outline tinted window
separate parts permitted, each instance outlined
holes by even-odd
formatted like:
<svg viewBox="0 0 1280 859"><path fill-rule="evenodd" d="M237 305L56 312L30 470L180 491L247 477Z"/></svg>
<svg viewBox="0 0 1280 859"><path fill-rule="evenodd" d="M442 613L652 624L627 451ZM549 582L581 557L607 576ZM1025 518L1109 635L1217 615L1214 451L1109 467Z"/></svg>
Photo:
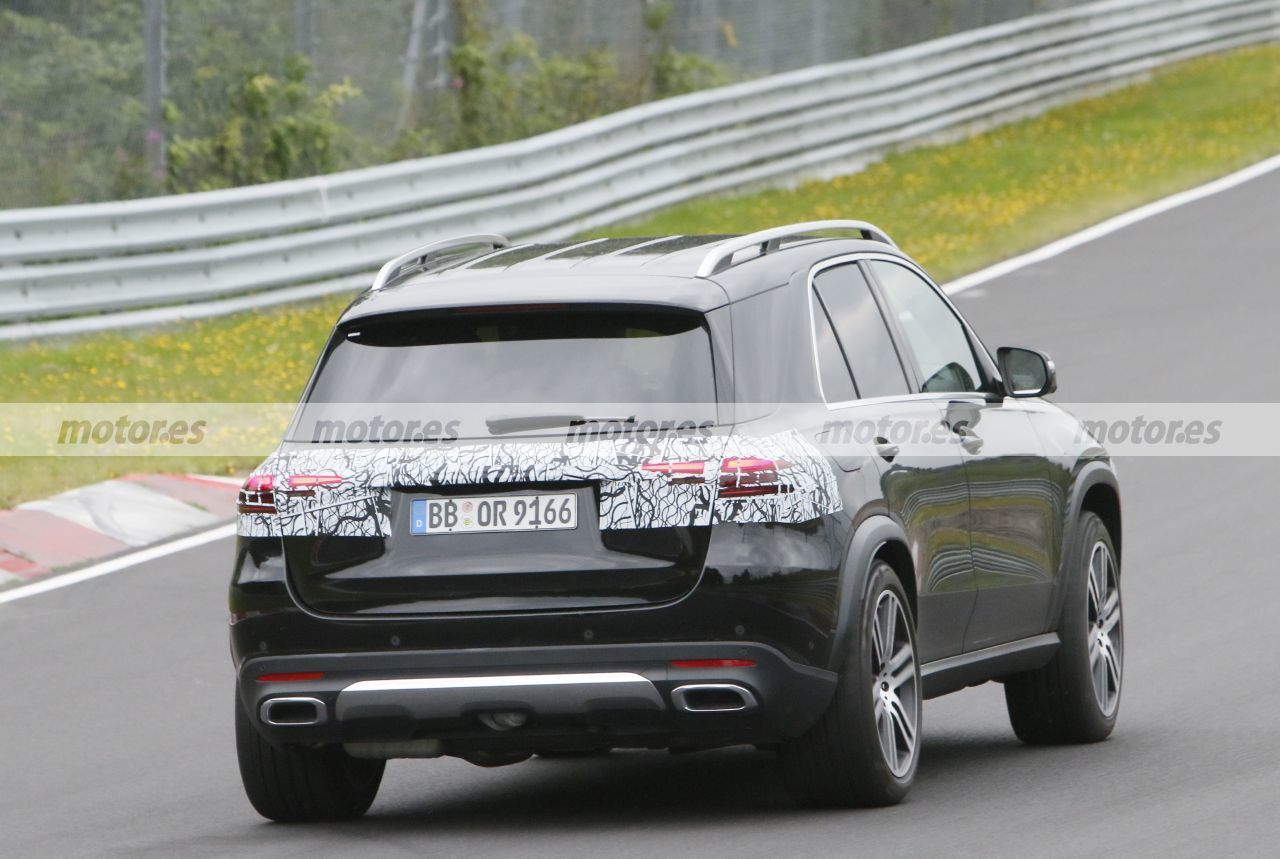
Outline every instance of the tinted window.
<svg viewBox="0 0 1280 859"><path fill-rule="evenodd" d="M815 302L814 311L814 334L817 360L822 391L825 401L829 403L841 402L855 399L857 395L845 361L828 318L821 305Z"/></svg>
<svg viewBox="0 0 1280 859"><path fill-rule="evenodd" d="M981 390L983 380L963 325L939 294L923 279L905 267L885 262L870 262L871 267L883 287L888 302L906 336L918 364L923 382L921 391L929 393L970 392Z"/></svg>
<svg viewBox="0 0 1280 859"><path fill-rule="evenodd" d="M625 416L647 414L643 404L691 404L679 410L697 420L714 419L716 397L710 338L701 314L640 308L614 309L560 307L517 311L479 308L410 313L354 321L340 328L329 345L306 401L309 418L327 411L317 404L407 404L387 411L397 415L423 405L467 403L493 404L492 415L511 416L514 412L561 414L556 405L601 403L626 409Z"/></svg>
<svg viewBox="0 0 1280 859"><path fill-rule="evenodd" d="M815 287L830 317L861 397L877 397L906 394L909 387L895 348L884 319L865 279L856 265L848 264L823 270L815 276Z"/></svg>

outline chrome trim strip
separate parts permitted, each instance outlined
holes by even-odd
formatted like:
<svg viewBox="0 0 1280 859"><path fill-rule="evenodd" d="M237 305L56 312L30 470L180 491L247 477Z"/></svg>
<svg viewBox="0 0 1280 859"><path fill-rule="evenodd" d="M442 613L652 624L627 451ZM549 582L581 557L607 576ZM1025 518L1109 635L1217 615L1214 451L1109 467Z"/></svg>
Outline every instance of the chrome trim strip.
<svg viewBox="0 0 1280 859"><path fill-rule="evenodd" d="M968 397L984 397L983 392L953 393L944 394L932 393L917 393L842 401L834 403L827 402L821 383L821 375L814 330L815 319L813 303L815 298L814 281L817 274L826 269L838 265L855 263L861 260L877 260L898 264L912 271L934 288L964 327L971 340L981 349L989 363L987 368L996 367L996 380L1003 384L999 376L998 365L982 341L948 295L918 264L906 257L869 251L861 251L830 258L812 265L806 278L809 306L811 351L819 391L829 411L860 405L919 400L950 400ZM903 344L909 349L911 344Z"/></svg>
<svg viewBox="0 0 1280 859"><path fill-rule="evenodd" d="M354 718L393 713L421 720L466 718L483 711L518 711L536 714L586 714L598 709L622 708L626 709L660 711L666 708L665 701L654 684L644 676L630 672L579 673L411 678L357 681L344 688L338 696L334 715L339 722Z"/></svg>
<svg viewBox="0 0 1280 859"><path fill-rule="evenodd" d="M1054 632L1030 637L952 656L922 664L920 668L921 677L926 678L938 673L994 658L1020 653L1025 651L1055 647L1061 644L1058 633Z"/></svg>
<svg viewBox="0 0 1280 859"><path fill-rule="evenodd" d="M358 681L344 688L343 692L407 691L456 689L528 687L563 685L634 683L652 684L648 679L638 674L627 672L596 672L592 673L485 676L428 678L412 678Z"/></svg>

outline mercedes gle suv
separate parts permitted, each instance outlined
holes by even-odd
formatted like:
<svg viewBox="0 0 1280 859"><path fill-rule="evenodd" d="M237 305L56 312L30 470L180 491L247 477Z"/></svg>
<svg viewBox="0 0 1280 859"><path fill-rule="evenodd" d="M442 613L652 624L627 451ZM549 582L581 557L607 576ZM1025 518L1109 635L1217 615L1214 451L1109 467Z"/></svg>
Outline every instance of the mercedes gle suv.
<svg viewBox="0 0 1280 859"><path fill-rule="evenodd" d="M1107 737L1117 718L1122 672L1120 491L1108 455L1074 418L1042 397L1056 390L1054 364L1035 350L1002 347L993 358L941 290L881 230L859 221L798 224L737 237L691 236L518 245L490 234L428 244L392 261L340 317L281 445L244 483L230 601L238 758L249 800L271 820L328 820L361 816L373 802L387 759L455 756L490 767L541 755L600 753L616 748L693 750L749 743L772 755L800 802L821 806L892 805L908 792L920 761L922 700L988 681L1002 682L1014 731L1028 744L1090 742Z"/></svg>

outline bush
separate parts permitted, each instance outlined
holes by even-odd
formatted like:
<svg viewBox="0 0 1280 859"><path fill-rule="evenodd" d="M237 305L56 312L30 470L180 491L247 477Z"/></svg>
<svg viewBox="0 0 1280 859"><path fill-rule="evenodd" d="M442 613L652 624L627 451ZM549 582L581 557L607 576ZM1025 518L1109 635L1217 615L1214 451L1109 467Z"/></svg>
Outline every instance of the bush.
<svg viewBox="0 0 1280 859"><path fill-rule="evenodd" d="M723 67L705 58L677 51L669 45L665 30L671 7L654 3L646 12L645 23L654 43L644 53L644 66L629 71L621 68L614 53L597 49L571 57L556 53L544 56L534 38L518 33L496 45L492 38L493 29L484 0L456 0L453 7L457 41L449 56L453 96L431 112L437 133L441 124L448 126L442 137L446 149L465 149L524 138L574 124L655 99L727 83L731 78Z"/></svg>
<svg viewBox="0 0 1280 859"><path fill-rule="evenodd" d="M339 169L351 145L350 131L335 118L336 107L361 94L348 80L319 89L307 81L307 60L295 55L287 60L284 74L278 77L256 70L242 70L229 74L208 66L196 70L197 88L186 116L170 105L168 118L170 126L204 129L192 136L176 135L169 144L169 185L172 192L208 190L310 176Z"/></svg>

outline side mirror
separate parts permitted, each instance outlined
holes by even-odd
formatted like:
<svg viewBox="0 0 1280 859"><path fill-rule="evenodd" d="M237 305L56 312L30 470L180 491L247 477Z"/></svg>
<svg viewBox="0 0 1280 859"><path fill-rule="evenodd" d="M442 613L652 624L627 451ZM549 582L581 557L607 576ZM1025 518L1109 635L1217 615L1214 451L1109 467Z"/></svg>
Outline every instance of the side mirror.
<svg viewBox="0 0 1280 859"><path fill-rule="evenodd" d="M1019 398L1044 396L1057 391L1056 371L1054 363L1048 355L1034 350L1017 347L1000 347L997 351L997 359L1004 383L1006 396Z"/></svg>

